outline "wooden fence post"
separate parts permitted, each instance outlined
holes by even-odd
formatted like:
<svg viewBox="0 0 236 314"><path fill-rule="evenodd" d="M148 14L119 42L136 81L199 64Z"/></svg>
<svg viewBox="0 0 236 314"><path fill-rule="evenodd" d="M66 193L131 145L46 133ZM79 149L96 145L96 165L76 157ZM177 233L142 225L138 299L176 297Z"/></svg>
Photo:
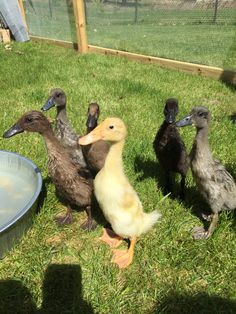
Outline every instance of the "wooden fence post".
<svg viewBox="0 0 236 314"><path fill-rule="evenodd" d="M23 4L23 0L18 0L18 2L22 16L25 24L26 29L28 32L28 26L27 25L25 12Z"/></svg>
<svg viewBox="0 0 236 314"><path fill-rule="evenodd" d="M75 20L76 26L77 40L80 54L81 53L87 53L88 51L88 46L86 28L86 21L85 16L84 1L86 0L73 0L73 4L74 10Z"/></svg>

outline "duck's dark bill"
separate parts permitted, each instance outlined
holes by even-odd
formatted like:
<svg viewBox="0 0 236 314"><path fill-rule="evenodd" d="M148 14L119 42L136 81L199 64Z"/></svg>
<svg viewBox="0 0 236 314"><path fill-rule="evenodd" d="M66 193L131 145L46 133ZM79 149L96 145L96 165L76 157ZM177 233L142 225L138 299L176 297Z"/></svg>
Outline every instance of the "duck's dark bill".
<svg viewBox="0 0 236 314"><path fill-rule="evenodd" d="M192 123L192 118L191 120L192 116L190 115L188 116L187 116L181 120L177 122L176 121L176 125L177 127L181 127L189 125L193 124Z"/></svg>
<svg viewBox="0 0 236 314"><path fill-rule="evenodd" d="M3 137L5 138L9 138L17 134L24 132L24 131L19 125L15 124L16 125L13 125L10 129L5 132L4 131Z"/></svg>
<svg viewBox="0 0 236 314"><path fill-rule="evenodd" d="M167 123L173 123L175 120L175 113L173 112L167 112L165 115L165 119Z"/></svg>
<svg viewBox="0 0 236 314"><path fill-rule="evenodd" d="M97 126L97 122L95 116L89 114L86 124L87 128L93 129Z"/></svg>
<svg viewBox="0 0 236 314"><path fill-rule="evenodd" d="M43 111L47 111L48 110L55 105L53 97L52 99L51 97L41 109Z"/></svg>

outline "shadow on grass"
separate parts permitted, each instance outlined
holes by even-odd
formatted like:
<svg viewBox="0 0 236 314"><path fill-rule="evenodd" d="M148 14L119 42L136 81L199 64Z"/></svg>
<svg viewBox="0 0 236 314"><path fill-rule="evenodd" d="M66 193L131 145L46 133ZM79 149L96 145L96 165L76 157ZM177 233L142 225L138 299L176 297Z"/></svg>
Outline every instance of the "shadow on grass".
<svg viewBox="0 0 236 314"><path fill-rule="evenodd" d="M36 306L34 302L30 293L27 288L23 286L21 282L16 280L0 280L0 313L9 314L17 313L21 314L26 313L35 313L36 311Z"/></svg>
<svg viewBox="0 0 236 314"><path fill-rule="evenodd" d="M47 195L47 187L50 182L51 184L51 179L48 175L45 179L43 179L41 192L38 199L38 204L37 213L39 213L44 204L44 200L46 199Z"/></svg>
<svg viewBox="0 0 236 314"><path fill-rule="evenodd" d="M164 172L160 165L158 161L153 160L149 159L147 160L143 160L140 156L136 156L134 163L135 171L139 174L137 180L140 181L144 180L148 178L154 178L157 184L157 189L159 189L160 188L164 196L165 192L166 180ZM168 196L172 199L177 199L179 198L180 188L180 184L177 183L177 178L181 176L180 175L172 173L171 177L171 181L174 192Z"/></svg>
<svg viewBox="0 0 236 314"><path fill-rule="evenodd" d="M208 229L210 222L203 219L202 214L209 215L211 214L211 210L209 206L198 191L196 185L189 187L185 186L185 199L180 201L184 207L190 210L192 214L199 218L199 225L202 224L206 230ZM157 188L160 188L164 196L165 179L163 172L158 162L150 159L146 160L142 159L140 156L136 156L134 163L135 167L135 171L139 174L137 180L140 181L144 180L148 178L154 178L157 183ZM174 189L174 194L169 196L169 198L174 199L178 199L179 185L175 181L178 175L177 174L172 176L173 187ZM234 231L236 228L236 209L231 214L229 210L229 220L234 219L232 224ZM230 166L226 165L226 168L231 174L236 181L236 176L234 173L235 169Z"/></svg>
<svg viewBox="0 0 236 314"><path fill-rule="evenodd" d="M30 293L27 288L23 286L21 282L16 280L0 280L0 313L8 314L32 314L34 313L47 314L51 313L56 314L93 314L94 312L91 306L87 302L83 300L82 294L81 275L81 269L79 265L62 265L52 264L46 269L42 290L43 300L41 309L37 310L37 308Z"/></svg>
<svg viewBox="0 0 236 314"><path fill-rule="evenodd" d="M64 265L52 264L46 269L43 285L43 300L41 310L40 308L39 313L73 313L77 314L82 313L87 314L94 313L92 308L87 302L83 300L82 294L81 275L81 269L79 265Z"/></svg>
<svg viewBox="0 0 236 314"><path fill-rule="evenodd" d="M161 302L157 304L155 310L149 314L173 314L171 313L180 314L224 314L231 314L236 313L236 302L231 300L226 299L216 295L211 296L206 293L199 293L193 296L185 294L178 294L174 291Z"/></svg>
<svg viewBox="0 0 236 314"><path fill-rule="evenodd" d="M229 119L233 122L231 123L236 123L236 112L233 113L233 114L229 116Z"/></svg>
<svg viewBox="0 0 236 314"><path fill-rule="evenodd" d="M233 92L235 92L236 91L236 87L235 83L231 83L236 80L236 72L234 71L228 70L224 70L220 78L220 82L221 81Z"/></svg>
<svg viewBox="0 0 236 314"><path fill-rule="evenodd" d="M191 187L185 186L185 199L180 201L183 205L183 206L191 211L193 215L197 216L200 220L199 224L203 224L205 229L207 229L210 223L202 218L202 214L208 215L212 213L208 205L200 194L195 186ZM138 180L141 181L148 178L154 178L157 183L157 188L160 188L164 196L165 180L164 173L161 168L157 161L150 160L143 160L139 155L135 159L135 171L141 174L138 176ZM168 196L171 199L178 199L180 186L177 182L177 178L178 174L173 174L172 178L174 193Z"/></svg>

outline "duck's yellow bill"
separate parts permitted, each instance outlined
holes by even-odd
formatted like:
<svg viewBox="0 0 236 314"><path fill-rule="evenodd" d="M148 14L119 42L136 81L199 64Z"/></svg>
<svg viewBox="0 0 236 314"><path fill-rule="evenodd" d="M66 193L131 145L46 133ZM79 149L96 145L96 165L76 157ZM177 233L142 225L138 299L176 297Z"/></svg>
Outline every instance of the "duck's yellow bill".
<svg viewBox="0 0 236 314"><path fill-rule="evenodd" d="M86 145L91 144L101 139L101 135L99 131L98 133L96 129L94 130L88 134L84 136L79 139L79 144L82 145Z"/></svg>

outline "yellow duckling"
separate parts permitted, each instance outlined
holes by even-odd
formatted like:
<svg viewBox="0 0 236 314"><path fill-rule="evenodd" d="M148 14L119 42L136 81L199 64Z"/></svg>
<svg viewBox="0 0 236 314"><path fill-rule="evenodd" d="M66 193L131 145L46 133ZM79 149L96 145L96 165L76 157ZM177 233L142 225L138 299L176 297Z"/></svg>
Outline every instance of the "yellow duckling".
<svg viewBox="0 0 236 314"><path fill-rule="evenodd" d="M106 158L104 166L98 173L95 178L94 183L95 195L107 221L110 223L115 234L109 230L105 229L103 235L100 239L107 243L112 247L118 247L121 243L123 238L127 238L131 241L128 250L114 250L113 261L121 268L125 268L133 261L134 249L137 237L146 232L157 222L161 215L157 210L150 213L145 213L138 196L125 175L123 170L122 153L127 133L126 127L122 120L118 118L107 118L91 132L87 135L79 139L79 145L87 145L95 142L99 140L104 140L110 142L110 148Z"/></svg>

